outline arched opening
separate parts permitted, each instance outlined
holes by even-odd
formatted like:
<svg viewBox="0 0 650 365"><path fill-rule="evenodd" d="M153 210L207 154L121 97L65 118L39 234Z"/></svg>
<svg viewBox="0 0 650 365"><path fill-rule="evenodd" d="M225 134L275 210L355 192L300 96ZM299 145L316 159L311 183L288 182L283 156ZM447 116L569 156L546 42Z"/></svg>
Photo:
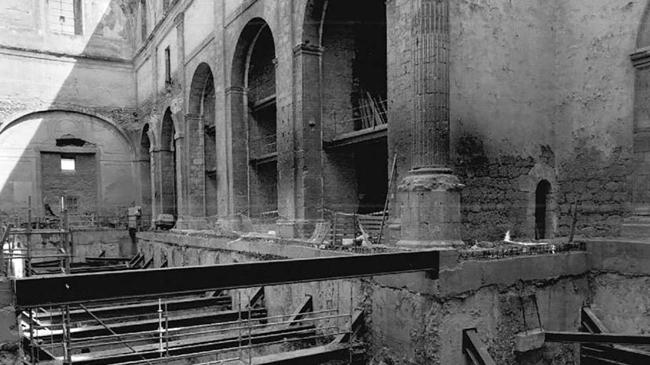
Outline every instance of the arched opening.
<svg viewBox="0 0 650 365"><path fill-rule="evenodd" d="M551 220L551 215L552 211L550 206L551 198L551 185L547 180L543 180L538 183L535 193L535 239L541 239L550 238L550 233L552 225Z"/></svg>
<svg viewBox="0 0 650 365"><path fill-rule="evenodd" d="M28 199L32 198L33 216L48 215L60 215L61 197L65 198L66 206L70 214L81 216L95 215L97 219L121 216L134 201L139 201L137 176L132 172L136 157L133 143L115 123L99 116L71 109L53 109L28 113L0 127L0 145L5 150L0 155L0 215L22 215Z"/></svg>
<svg viewBox="0 0 650 365"><path fill-rule="evenodd" d="M325 168L330 170L325 175L336 180L325 184L325 206L336 210L355 211L361 213L375 212L383 209L387 191L388 162L386 131L387 123L387 56L386 7L384 1L364 0L349 2L334 0L327 3L322 22L321 46L324 50L322 57L322 112L323 136L327 146Z"/></svg>
<svg viewBox="0 0 650 365"><path fill-rule="evenodd" d="M240 136L247 140L248 144L247 152L233 146L233 154L245 152L248 172L248 214L252 217L277 218L277 163L276 104L275 45L272 33L267 23L259 18L250 21L243 30L234 56L232 80L233 87L241 89L241 97L231 98L232 112L233 138L237 138L238 123L244 124L246 130L239 129ZM235 175L235 181L241 180Z"/></svg>
<svg viewBox="0 0 650 365"><path fill-rule="evenodd" d="M218 211L217 200L217 178L215 112L215 96L213 75L209 66L205 63L201 63L197 68L193 77L190 90L190 113L198 116L199 126L195 132L202 133L203 147L203 177L205 185L204 199L205 201L205 216L212 216L217 215ZM202 136L196 136L198 141Z"/></svg>
<svg viewBox="0 0 650 365"><path fill-rule="evenodd" d="M142 130L140 142L140 168L141 196L143 212L142 222L151 221L152 207L151 160L150 152L151 146L149 135L149 125L146 123Z"/></svg>
<svg viewBox="0 0 650 365"><path fill-rule="evenodd" d="M167 109L163 117L161 132L160 160L161 166L161 202L163 214L172 214L176 220L178 214L177 207L177 185L176 181L177 169L177 164L175 132L174 123L171 115L171 111Z"/></svg>

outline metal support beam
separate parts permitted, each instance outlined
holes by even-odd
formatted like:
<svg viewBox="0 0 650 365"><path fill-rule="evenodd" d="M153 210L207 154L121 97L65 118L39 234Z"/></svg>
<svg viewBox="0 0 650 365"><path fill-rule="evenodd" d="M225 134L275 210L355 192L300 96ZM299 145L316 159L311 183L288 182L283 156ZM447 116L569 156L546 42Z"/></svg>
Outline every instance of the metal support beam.
<svg viewBox="0 0 650 365"><path fill-rule="evenodd" d="M620 345L598 344L589 343L581 345L581 363L608 364L644 365L650 363L650 352L645 351ZM581 311L581 318L582 330L594 333L605 333L609 332L607 328L589 307L584 307Z"/></svg>
<svg viewBox="0 0 650 365"><path fill-rule="evenodd" d="M15 279L16 305L21 308L67 304L141 297L154 297L221 289L229 289L281 284L329 280L407 272L430 271L429 277L434 279L438 277L439 261L439 251L425 251L362 255L239 263L222 265L198 266L158 269L117 271L113 272L63 275Z"/></svg>
<svg viewBox="0 0 650 365"><path fill-rule="evenodd" d="M479 339L476 328L471 328L463 330L462 339L462 349L464 354L470 359L472 364L477 365L496 365L496 364L488 352L486 345Z"/></svg>

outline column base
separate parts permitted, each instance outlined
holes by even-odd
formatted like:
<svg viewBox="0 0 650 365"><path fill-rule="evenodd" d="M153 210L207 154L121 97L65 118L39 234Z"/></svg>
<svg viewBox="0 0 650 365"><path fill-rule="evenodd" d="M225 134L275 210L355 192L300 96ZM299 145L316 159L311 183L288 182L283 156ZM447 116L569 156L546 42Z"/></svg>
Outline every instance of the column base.
<svg viewBox="0 0 650 365"><path fill-rule="evenodd" d="M460 230L461 225L460 202L460 191L463 186L456 175L451 174L451 170L446 168L438 169L424 169L412 170L402 181L398 187L398 197L401 207L401 239L396 245L415 249L448 248L462 244Z"/></svg>
<svg viewBox="0 0 650 365"><path fill-rule="evenodd" d="M312 234L317 223L324 221L321 219L307 220L309 219L297 219L295 220L278 220L276 223L278 230L278 236L284 238L299 238L306 239L310 238Z"/></svg>
<svg viewBox="0 0 650 365"><path fill-rule="evenodd" d="M401 240L396 243L398 247L406 249L419 250L425 249L432 250L450 250L465 244L460 240L431 240L427 241L419 240Z"/></svg>

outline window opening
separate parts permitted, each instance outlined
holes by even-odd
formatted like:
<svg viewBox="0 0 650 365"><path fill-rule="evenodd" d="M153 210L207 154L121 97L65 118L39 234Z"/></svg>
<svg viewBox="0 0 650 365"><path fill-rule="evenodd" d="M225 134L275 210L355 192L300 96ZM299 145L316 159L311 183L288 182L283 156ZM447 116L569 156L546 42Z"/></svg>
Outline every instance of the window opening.
<svg viewBox="0 0 650 365"><path fill-rule="evenodd" d="M66 157L62 156L60 162L60 166L62 171L67 172L72 172L76 171L76 165L75 158L73 157Z"/></svg>
<svg viewBox="0 0 650 365"><path fill-rule="evenodd" d="M165 80L166 84L171 84L171 61L170 52L170 48L169 46L165 48Z"/></svg>

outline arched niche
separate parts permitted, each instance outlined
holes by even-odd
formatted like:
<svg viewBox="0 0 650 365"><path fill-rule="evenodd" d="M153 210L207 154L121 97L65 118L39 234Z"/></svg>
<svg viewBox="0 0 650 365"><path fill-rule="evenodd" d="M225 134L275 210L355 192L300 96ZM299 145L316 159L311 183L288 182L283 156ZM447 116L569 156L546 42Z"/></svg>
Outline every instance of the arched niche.
<svg viewBox="0 0 650 365"><path fill-rule="evenodd" d="M189 95L189 107L190 117L187 122L197 124L191 125L188 129L195 135L190 135L191 140L199 141L203 141L203 151L195 151L203 155L203 161L200 172L204 181L204 192L203 196L205 209L204 214L207 216L214 216L218 214L217 199L217 170L216 147L215 112L215 100L214 77L209 65L206 63L201 63L196 69L192 78Z"/></svg>
<svg viewBox="0 0 650 365"><path fill-rule="evenodd" d="M9 214L23 211L30 196L34 215L45 214L44 205L48 204L55 213L59 210L62 195L69 202L72 213L82 215L93 214L103 217L113 217L122 216L129 205L138 200L133 161L135 157L134 148L124 132L114 123L98 116L74 110L57 109L48 111L30 112L2 126L0 136L0 211Z"/></svg>
<svg viewBox="0 0 650 365"><path fill-rule="evenodd" d="M169 108L164 113L161 125L160 150L160 159L161 185L160 189L161 211L164 214L170 214L177 218L178 216L178 206L177 208L178 195L177 182L178 160L176 144L176 132L171 111Z"/></svg>
<svg viewBox="0 0 650 365"><path fill-rule="evenodd" d="M229 91L233 140L246 141L246 146L233 146L233 157L234 163L248 172L245 180L241 173L234 175L235 183L247 181L247 214L254 217L274 219L277 215L277 131L275 43L270 27L263 19L255 18L244 27L235 48L231 76L232 84ZM241 186L235 194L242 195Z"/></svg>
<svg viewBox="0 0 650 365"><path fill-rule="evenodd" d="M351 2L339 0L309 0L306 5L302 36L303 46L315 46L322 51L320 66L320 103L322 134L326 149L323 160L324 198L325 208L340 211L366 213L379 211L383 209L388 187L388 159L386 133L387 123L387 55L386 6L384 1L363 0Z"/></svg>

